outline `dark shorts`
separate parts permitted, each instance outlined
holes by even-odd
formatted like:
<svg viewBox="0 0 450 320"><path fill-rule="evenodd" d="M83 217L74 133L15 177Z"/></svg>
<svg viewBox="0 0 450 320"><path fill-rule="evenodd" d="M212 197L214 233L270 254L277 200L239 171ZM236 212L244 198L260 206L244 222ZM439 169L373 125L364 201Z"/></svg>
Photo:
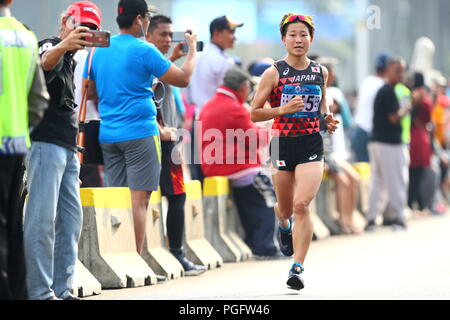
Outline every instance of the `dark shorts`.
<svg viewBox="0 0 450 320"><path fill-rule="evenodd" d="M161 190L163 196L179 195L185 193L185 189L183 171L181 163L181 154L178 147L180 147L173 142L169 141L162 141L161 144L162 155L161 168L160 184Z"/></svg>
<svg viewBox="0 0 450 320"><path fill-rule="evenodd" d="M322 162L324 158L324 150L322 137L319 133L311 135L298 137L273 137L270 146L270 155L273 168L283 171L287 171L291 172L296 170L297 165L315 162Z"/></svg>

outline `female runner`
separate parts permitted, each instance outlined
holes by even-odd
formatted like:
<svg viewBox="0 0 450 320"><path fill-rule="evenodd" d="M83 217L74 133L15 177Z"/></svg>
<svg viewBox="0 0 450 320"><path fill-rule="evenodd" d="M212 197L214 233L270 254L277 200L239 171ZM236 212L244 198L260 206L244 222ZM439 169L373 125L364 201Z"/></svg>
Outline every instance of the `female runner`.
<svg viewBox="0 0 450 320"><path fill-rule="evenodd" d="M323 160L323 142L321 134L321 118L329 133L333 133L339 123L329 112L325 98L328 73L326 68L309 59L307 55L314 36L315 27L311 16L289 13L283 16L280 26L281 37L288 53L285 59L278 61L263 74L259 87L252 104L252 121L257 122L274 119L270 153L273 168L277 170L273 177L278 204L275 210L280 226L279 238L281 252L288 257L294 255L294 262L289 272L287 284L291 289L300 290L304 288L304 281L301 275L304 271L304 263L313 235L313 226L310 214L310 205L319 189L322 180L324 167ZM269 99L272 109L263 109L264 104ZM291 216L295 216L295 223L292 222Z"/></svg>

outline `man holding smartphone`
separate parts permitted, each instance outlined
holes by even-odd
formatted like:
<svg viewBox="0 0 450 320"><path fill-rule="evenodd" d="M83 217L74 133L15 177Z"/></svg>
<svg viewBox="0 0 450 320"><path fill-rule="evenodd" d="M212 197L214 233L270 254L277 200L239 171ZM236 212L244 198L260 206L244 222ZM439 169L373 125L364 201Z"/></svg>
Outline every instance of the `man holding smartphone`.
<svg viewBox="0 0 450 320"><path fill-rule="evenodd" d="M183 267L185 276L193 276L198 275L206 271L205 266L197 265L187 259L182 248L182 244L185 221L184 218L184 209L186 198L182 165L181 146L180 142L173 141L173 135L176 134L176 130L182 128L182 123L179 117L173 91L174 87L160 80L158 83L165 94L158 108L158 114L160 130L162 156L161 159L161 171L160 184L162 195L166 197L168 201L167 224L167 232L170 252L174 255ZM152 18L149 26L148 32L146 37L147 41L155 45L161 53L167 54L172 46L172 22L170 18L162 15L157 15ZM182 49L183 42L179 42L175 46L169 60L173 62L181 57L186 55Z"/></svg>
<svg viewBox="0 0 450 320"><path fill-rule="evenodd" d="M73 73L74 65L73 54L87 46L91 46L89 28L78 26L83 23L92 24L99 28L101 20L100 10L92 3L87 1L82 1L71 4L61 17L59 36L44 40L39 43L39 51L51 101L42 121L31 134L32 148L26 159L28 198L24 222L24 232L27 279L29 298L35 300L79 300L71 294L73 275L78 252L78 245L82 224L82 210L79 192L79 174L80 166L77 154L77 137L78 127L75 109Z"/></svg>

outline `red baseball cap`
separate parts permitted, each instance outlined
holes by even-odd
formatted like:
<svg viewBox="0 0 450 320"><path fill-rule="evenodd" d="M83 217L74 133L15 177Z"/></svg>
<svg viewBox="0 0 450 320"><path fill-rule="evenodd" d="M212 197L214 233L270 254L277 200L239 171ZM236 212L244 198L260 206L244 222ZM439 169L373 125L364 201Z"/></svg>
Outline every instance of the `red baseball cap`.
<svg viewBox="0 0 450 320"><path fill-rule="evenodd" d="M102 15L100 9L93 3L89 1L79 1L70 5L67 10L67 15L74 18L76 22L81 23L90 23L94 25L99 29L100 29Z"/></svg>

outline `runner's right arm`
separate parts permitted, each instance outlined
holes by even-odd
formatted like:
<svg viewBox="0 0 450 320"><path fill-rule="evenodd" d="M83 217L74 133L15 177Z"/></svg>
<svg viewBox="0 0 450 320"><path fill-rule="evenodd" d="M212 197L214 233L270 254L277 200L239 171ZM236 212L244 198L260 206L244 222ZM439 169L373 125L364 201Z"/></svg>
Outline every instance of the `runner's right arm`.
<svg viewBox="0 0 450 320"><path fill-rule="evenodd" d="M304 101L298 96L294 97L288 104L275 108L269 108L271 109L264 108L265 103L273 90L276 86L279 80L279 75L277 69L273 66L264 72L254 99L252 103L251 116L251 120L254 122L261 122L270 120L284 115L303 111Z"/></svg>

